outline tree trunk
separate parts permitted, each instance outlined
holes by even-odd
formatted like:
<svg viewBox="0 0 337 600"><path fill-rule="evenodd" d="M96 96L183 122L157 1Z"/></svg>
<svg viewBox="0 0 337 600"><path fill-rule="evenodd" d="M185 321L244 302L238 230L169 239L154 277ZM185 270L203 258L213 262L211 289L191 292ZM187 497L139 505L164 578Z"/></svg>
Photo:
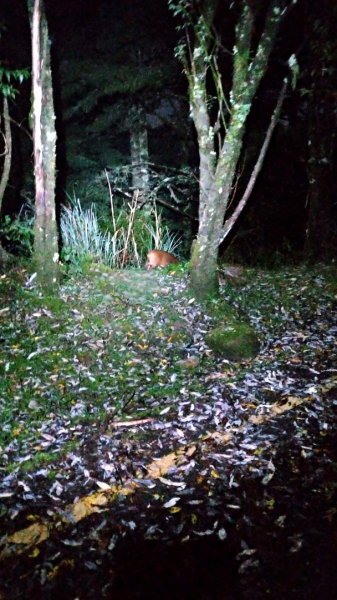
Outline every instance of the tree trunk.
<svg viewBox="0 0 337 600"><path fill-rule="evenodd" d="M212 28L218 5L218 0L206 0L202 5L201 14L193 11L189 13L185 3L174 0L170 0L174 11L185 16L187 29L192 27L192 35L188 37L187 48L179 47L178 53L182 61L189 84L189 93L191 112L197 134L199 149L199 181L200 185L199 202L199 227L197 239L192 251L190 284L193 293L201 302L218 291L217 270L217 261L219 246L226 233L226 212L233 188L247 120L256 91L267 68L269 58L283 12L281 0L272 0L265 16L265 25L255 52L252 49L253 17L251 3L246 0L242 1L242 13L236 27L236 40L233 52L233 68L232 87L229 98L225 98L222 82L217 60L217 50L220 45L214 39ZM214 119L214 100L208 89L208 81L209 71L211 71L216 92L217 114ZM194 39L193 47L190 39ZM194 14L198 15L195 21Z"/></svg>
<svg viewBox="0 0 337 600"><path fill-rule="evenodd" d="M219 230L216 218L212 220L212 228L210 218L208 220L204 219L199 224L198 236L195 241L192 247L192 254L190 264L190 287L195 296L200 300L204 300L208 297L217 295L219 289L219 285L217 273L217 264L218 248ZM222 208L219 204L218 209Z"/></svg>
<svg viewBox="0 0 337 600"><path fill-rule="evenodd" d="M4 132L3 131L5 145L3 169L0 182L0 211L1 213L3 199L6 188L8 183L11 165L12 149L12 139L11 132L9 111L8 100L6 96L4 96L3 101L3 110Z"/></svg>
<svg viewBox="0 0 337 600"><path fill-rule="evenodd" d="M235 176L237 164L240 154L244 129L234 116L229 126L227 135L231 137L232 141L219 159L215 169L212 160L212 154L208 154L208 149L203 147L202 138L199 142L200 165L199 226L197 240L192 251L190 285L193 292L200 301L217 294L219 288L217 270L218 249L223 235L223 225L228 201Z"/></svg>
<svg viewBox="0 0 337 600"><path fill-rule="evenodd" d="M248 182L245 190L241 198L231 216L226 219L221 240L219 241L222 243L230 233L240 216L246 206L252 192L258 176L262 168L263 164L271 139L273 132L278 121L285 96L288 83L287 77L285 78L272 117L257 159Z"/></svg>
<svg viewBox="0 0 337 600"><path fill-rule="evenodd" d="M55 209L55 182L56 144L55 115L54 109L48 29L43 0L28 0L31 17L32 41L33 114L34 163L35 183L36 192L35 197L34 255L33 259L36 270L38 283L47 291L53 291L57 289L59 284L59 269L58 236Z"/></svg>
<svg viewBox="0 0 337 600"><path fill-rule="evenodd" d="M144 111L140 106L132 110L130 120L130 143L132 174L132 184L133 190L138 190L138 203L141 204L145 202L149 185L149 173L148 166L149 162L148 139L148 134L146 121L146 117Z"/></svg>
<svg viewBox="0 0 337 600"><path fill-rule="evenodd" d="M3 169L0 182L0 213L1 215L2 204L5 191L8 183L11 165L12 149L12 140L10 122L8 100L6 96L4 96L3 101L3 110L4 130L3 134L5 143L4 158ZM0 264L7 263L10 259L10 255L5 251L0 242Z"/></svg>

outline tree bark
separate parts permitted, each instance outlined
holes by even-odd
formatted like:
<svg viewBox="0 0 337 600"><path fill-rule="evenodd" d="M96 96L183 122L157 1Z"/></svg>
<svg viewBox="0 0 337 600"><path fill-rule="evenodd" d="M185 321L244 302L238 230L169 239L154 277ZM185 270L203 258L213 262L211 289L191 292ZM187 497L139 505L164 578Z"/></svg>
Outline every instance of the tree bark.
<svg viewBox="0 0 337 600"><path fill-rule="evenodd" d="M3 170L1 175L0 184L0 213L1 215L2 204L5 191L8 184L11 166L12 148L12 139L10 121L9 111L8 100L6 96L4 96L3 101L3 110L4 132L3 131L5 146L4 153L4 157ZM10 256L2 246L0 242L0 263L6 263L10 260Z"/></svg>
<svg viewBox="0 0 337 600"><path fill-rule="evenodd" d="M288 80L285 79L275 108L258 157L245 190L233 213L226 221L223 230L223 234L221 239L221 243L227 238L237 221L246 206L252 192L258 176L262 168L263 164L271 139L273 132L278 121L285 96Z"/></svg>
<svg viewBox="0 0 337 600"><path fill-rule="evenodd" d="M3 131L4 138L5 148L3 153L4 157L3 169L0 182L0 210L1 212L4 194L8 183L11 165L12 149L12 141L10 121L9 111L8 100L6 96L4 96L3 101L3 110L4 132Z"/></svg>
<svg viewBox="0 0 337 600"><path fill-rule="evenodd" d="M251 43L253 27L253 19L249 3L244 0L242 14L236 28L236 41L233 52L233 75L232 88L227 103L224 95L221 78L212 46L213 42L212 25L217 7L217 0L206 0L203 6L203 12L194 26L195 41L193 49L189 45L188 52L182 59L188 80L191 111L197 134L199 149L199 181L200 185L199 204L199 227L197 239L192 251L190 284L193 294L200 300L205 300L208 296L216 294L218 289L217 270L217 261L219 246L225 234L225 217L232 190L242 146L246 123L257 88L267 68L269 58L278 29L282 14L280 3L276 0L272 2L266 16L264 29L254 55L252 55ZM207 77L211 64L214 83L217 91L218 112L217 123L212 122L209 110L210 98L207 87ZM227 110L230 118L224 117Z"/></svg>
<svg viewBox="0 0 337 600"><path fill-rule="evenodd" d="M141 204L146 202L146 197L149 186L149 167L148 133L147 129L146 118L144 111L141 107L136 107L131 111L130 124L130 143L132 174L132 186L134 191L138 190L138 203Z"/></svg>
<svg viewBox="0 0 337 600"><path fill-rule="evenodd" d="M58 236L55 208L55 192L56 136L52 81L50 57L50 47L48 35L48 29L43 0L28 0L31 18L32 42L33 113L34 166L35 182L35 215L34 238L34 255L33 259L37 274L37 282L47 291L55 291L59 284L59 269Z"/></svg>

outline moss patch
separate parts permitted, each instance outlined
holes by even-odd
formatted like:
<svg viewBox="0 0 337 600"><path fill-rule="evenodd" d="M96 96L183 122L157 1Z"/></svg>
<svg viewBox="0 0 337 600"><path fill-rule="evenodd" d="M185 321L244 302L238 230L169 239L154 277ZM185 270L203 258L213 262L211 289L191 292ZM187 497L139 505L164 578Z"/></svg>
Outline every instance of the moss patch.
<svg viewBox="0 0 337 600"><path fill-rule="evenodd" d="M240 322L232 322L228 324L217 326L206 334L206 341L209 346L215 353L220 355L229 360L238 361L255 357L259 350L259 342L253 329L249 324Z"/></svg>

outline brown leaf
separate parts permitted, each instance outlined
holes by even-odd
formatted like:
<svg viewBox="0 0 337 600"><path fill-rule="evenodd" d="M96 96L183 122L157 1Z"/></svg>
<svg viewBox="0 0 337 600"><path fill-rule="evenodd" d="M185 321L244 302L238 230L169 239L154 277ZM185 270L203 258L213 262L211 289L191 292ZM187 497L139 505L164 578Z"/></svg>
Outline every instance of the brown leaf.
<svg viewBox="0 0 337 600"><path fill-rule="evenodd" d="M81 498L71 506L70 510L73 518L77 523L84 518L96 512L96 513L101 512L102 507L105 507L109 502L113 501L116 496L122 495L126 496L132 494L137 486L136 483L128 486L110 486L109 490L105 490L104 492L97 492Z"/></svg>
<svg viewBox="0 0 337 600"><path fill-rule="evenodd" d="M96 512L100 512L101 507L105 506L108 502L108 497L105 493L99 492L88 496L84 497L77 501L72 507L72 515L75 521L78 522L84 518Z"/></svg>
<svg viewBox="0 0 337 600"><path fill-rule="evenodd" d="M146 467L149 474L150 478L157 479L163 476L167 473L170 468L175 467L183 463L186 457L190 457L195 453L196 447L193 445L186 447L182 448L163 456L163 457L156 459Z"/></svg>
<svg viewBox="0 0 337 600"><path fill-rule="evenodd" d="M288 411L293 409L293 408L302 404L309 399L307 398L301 398L294 396L289 396L286 402L281 405L277 404L271 405L268 414L260 415L253 415L249 418L249 422L255 424L261 424L269 420L278 415L280 415Z"/></svg>
<svg viewBox="0 0 337 600"><path fill-rule="evenodd" d="M20 544L24 544L30 546L38 544L45 540L49 538L49 529L47 525L41 522L37 522L24 529L15 532L7 538L10 543Z"/></svg>

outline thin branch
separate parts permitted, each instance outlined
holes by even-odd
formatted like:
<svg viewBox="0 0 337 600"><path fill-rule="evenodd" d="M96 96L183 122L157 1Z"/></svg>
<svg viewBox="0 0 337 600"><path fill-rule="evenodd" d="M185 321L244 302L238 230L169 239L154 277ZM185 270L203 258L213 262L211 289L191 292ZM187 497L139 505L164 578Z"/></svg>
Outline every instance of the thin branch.
<svg viewBox="0 0 337 600"><path fill-rule="evenodd" d="M33 141L33 137L29 130L25 128L22 124L18 122L14 119L11 117L9 117L11 122L14 124L20 129L28 136L31 141Z"/></svg>
<svg viewBox="0 0 337 600"><path fill-rule="evenodd" d="M262 146L254 168L252 172L244 193L236 208L230 218L228 218L224 226L221 239L221 243L224 241L231 231L247 203L249 199L263 164L265 157L273 132L277 123L285 96L288 80L286 77L285 79L279 95L277 103L275 108Z"/></svg>
<svg viewBox="0 0 337 600"><path fill-rule="evenodd" d="M139 191L138 189L134 191L131 203L128 205L130 210L129 214L127 234L125 239L123 253L122 252L121 268L124 268L125 263L128 257L128 251L129 241L132 233L134 218L135 220L135 214L137 207L139 195Z"/></svg>
<svg viewBox="0 0 337 600"><path fill-rule="evenodd" d="M155 420L154 418L148 417L149 418L138 419L130 421L114 421L110 422L110 425L115 428L120 427L132 427L140 425L142 425L154 422Z"/></svg>
<svg viewBox="0 0 337 600"><path fill-rule="evenodd" d="M192 221L197 221L198 219L197 217L189 214L170 203L160 198L156 199L157 204L159 204L183 216L187 218Z"/></svg>

